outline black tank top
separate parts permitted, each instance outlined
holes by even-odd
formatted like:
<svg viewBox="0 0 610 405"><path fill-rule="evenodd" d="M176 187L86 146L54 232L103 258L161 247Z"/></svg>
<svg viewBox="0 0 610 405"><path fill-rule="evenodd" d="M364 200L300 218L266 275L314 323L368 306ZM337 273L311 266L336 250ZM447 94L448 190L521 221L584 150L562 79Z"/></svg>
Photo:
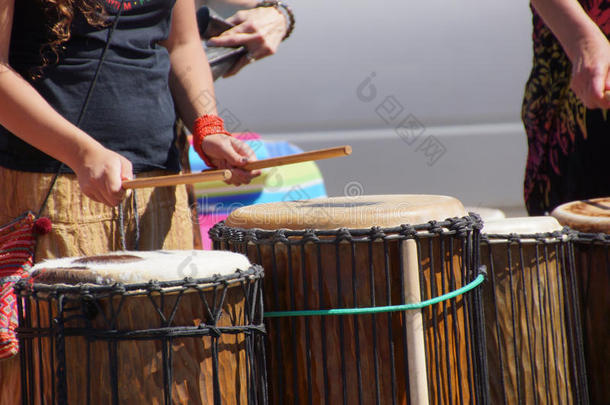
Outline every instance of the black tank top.
<svg viewBox="0 0 610 405"><path fill-rule="evenodd" d="M159 168L177 172L180 167L175 141L174 123L176 118L174 106L168 83L170 65L168 51L157 43L168 37L174 0L125 0L124 7L84 118L81 125L82 129L106 147L123 155L132 162L135 173ZM100 28L89 25L83 16L77 13L71 27L71 38L65 45L58 62L45 68L40 79L31 79L31 69L42 65L40 53L41 45L47 42L46 24L39 0L16 0L10 51L10 64L18 72L62 115L70 121L76 123L108 35L109 23ZM11 169L35 172L56 172L59 165L57 161L22 141L0 126L0 165ZM120 0L102 0L111 20L118 10Z"/></svg>

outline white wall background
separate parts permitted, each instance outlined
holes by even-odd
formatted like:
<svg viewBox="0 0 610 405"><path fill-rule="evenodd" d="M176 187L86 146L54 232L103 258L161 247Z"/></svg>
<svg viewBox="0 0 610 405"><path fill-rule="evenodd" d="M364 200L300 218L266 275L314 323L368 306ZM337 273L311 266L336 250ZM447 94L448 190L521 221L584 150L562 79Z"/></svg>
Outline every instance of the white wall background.
<svg viewBox="0 0 610 405"><path fill-rule="evenodd" d="M347 185L357 182L365 193L430 193L454 195L469 205L489 205L513 210L522 208L522 182L526 150L526 139L520 121L521 98L531 63L531 17L527 2L488 0L379 0L375 1L321 0L292 0L297 19L297 27L292 37L280 46L279 54L249 66L236 77L218 82L217 91L222 114L235 130L254 130L272 139L287 139L308 150L337 144L351 144L355 151L351 157L320 162L330 195L342 195ZM421 128L404 132L402 139L395 130L410 115L409 123L418 122ZM375 94L369 85L358 91L360 85L372 75Z"/></svg>

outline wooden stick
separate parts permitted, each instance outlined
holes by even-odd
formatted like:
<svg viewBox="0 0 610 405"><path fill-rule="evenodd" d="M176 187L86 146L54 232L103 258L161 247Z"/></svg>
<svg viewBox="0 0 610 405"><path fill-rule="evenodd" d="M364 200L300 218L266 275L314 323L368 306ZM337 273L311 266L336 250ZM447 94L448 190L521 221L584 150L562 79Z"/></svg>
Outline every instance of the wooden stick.
<svg viewBox="0 0 610 405"><path fill-rule="evenodd" d="M407 310L406 315L408 362L409 383L411 399L410 403L415 404L429 404L428 393L427 374L425 350L423 327L423 322L421 310ZM416 241L412 239L406 239L401 244L403 262L404 286L404 290L407 303L421 302L418 257Z"/></svg>
<svg viewBox="0 0 610 405"><path fill-rule="evenodd" d="M138 188L168 186L180 184L188 184L213 181L223 181L231 178L231 173L227 170L207 170L202 172L179 175L163 176L138 179L123 182L123 188ZM252 162L242 166L246 170L254 170L285 165L350 155L353 149L348 145L331 148L272 158Z"/></svg>
<svg viewBox="0 0 610 405"><path fill-rule="evenodd" d="M246 164L243 168L246 170L254 170L285 165L310 161L320 160L350 155L352 151L351 146L347 145L342 146L317 150L285 156L283 156L256 161Z"/></svg>
<svg viewBox="0 0 610 405"><path fill-rule="evenodd" d="M170 186L180 184L188 184L204 182L229 180L232 176L231 172L228 170L215 170L211 171L207 171L185 175L173 175L143 178L125 181L123 182L122 187L125 189L133 189L151 187L157 187Z"/></svg>

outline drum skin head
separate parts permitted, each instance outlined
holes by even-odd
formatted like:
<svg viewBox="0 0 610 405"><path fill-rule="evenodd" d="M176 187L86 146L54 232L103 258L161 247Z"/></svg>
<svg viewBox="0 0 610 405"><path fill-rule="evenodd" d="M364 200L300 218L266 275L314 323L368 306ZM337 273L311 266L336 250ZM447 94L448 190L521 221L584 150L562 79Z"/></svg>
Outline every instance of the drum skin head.
<svg viewBox="0 0 610 405"><path fill-rule="evenodd" d="M30 270L35 282L44 283L64 283L68 284L89 283L99 284L130 283L145 283L152 280L161 281L168 281L181 280L188 276L195 279L210 277L217 274L224 275L233 273L237 270L249 270L250 262L245 256L238 253L222 251L203 251L199 250L185 251L171 251L152 251L144 252L136 251L116 252L102 255L83 257L73 257L47 260L37 264Z"/></svg>
<svg viewBox="0 0 610 405"><path fill-rule="evenodd" d="M543 233L550 233L560 231L564 228L562 226L555 218L548 216L536 216L534 217L520 217L508 218L486 221L482 230L482 234L505 235L514 234L523 235L527 235Z"/></svg>
<svg viewBox="0 0 610 405"><path fill-rule="evenodd" d="M320 229L328 230L342 228L361 229L375 226L384 227L394 227L403 224L417 225L426 223L431 220L442 221L448 218L466 216L467 212L460 201L452 197L435 195L373 195L369 196L340 197L261 204L239 208L231 213L226 221L227 226L248 229L256 228L268 230L287 229L291 230Z"/></svg>
<svg viewBox="0 0 610 405"><path fill-rule="evenodd" d="M583 232L600 233L610 234L610 197L605 197L596 199L575 201L563 204L554 209L551 215L556 218L561 224L566 225L573 229Z"/></svg>
<svg viewBox="0 0 610 405"><path fill-rule="evenodd" d="M484 207L468 207L467 205L466 209L468 212L472 212L478 214L484 222L492 220L497 220L506 218L505 213L501 210L496 208Z"/></svg>

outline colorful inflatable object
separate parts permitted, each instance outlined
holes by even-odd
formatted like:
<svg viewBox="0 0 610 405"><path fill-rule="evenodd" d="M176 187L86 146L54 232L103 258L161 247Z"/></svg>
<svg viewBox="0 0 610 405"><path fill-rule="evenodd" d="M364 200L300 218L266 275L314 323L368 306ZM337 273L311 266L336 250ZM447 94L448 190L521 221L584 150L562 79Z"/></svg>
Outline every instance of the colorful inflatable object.
<svg viewBox="0 0 610 405"><path fill-rule="evenodd" d="M195 192L199 207L198 217L204 249L211 249L211 242L208 236L209 229L218 222L225 219L233 210L245 206L263 203L300 200L327 197L322 175L315 162L301 163L271 168L262 170L262 175L255 179L248 185L238 187L232 186L220 181L195 184ZM288 142L271 142L263 141L258 134L251 133L239 134L238 138L248 143L255 152L258 159L263 159L294 154L303 152L303 150ZM192 173L209 169L191 146L189 150L189 156Z"/></svg>

